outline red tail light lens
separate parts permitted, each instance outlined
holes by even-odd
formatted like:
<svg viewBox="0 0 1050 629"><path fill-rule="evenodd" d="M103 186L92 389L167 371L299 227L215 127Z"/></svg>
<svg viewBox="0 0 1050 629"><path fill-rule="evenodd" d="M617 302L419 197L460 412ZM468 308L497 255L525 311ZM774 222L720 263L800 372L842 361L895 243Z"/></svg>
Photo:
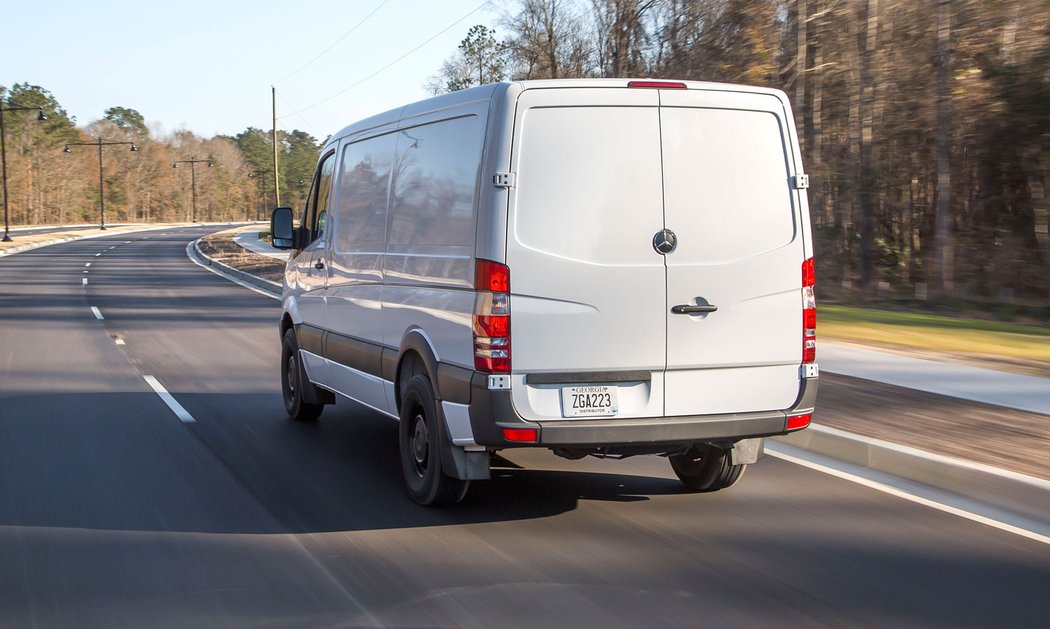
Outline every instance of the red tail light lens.
<svg viewBox="0 0 1050 629"><path fill-rule="evenodd" d="M499 263L482 259L476 259L475 290L484 291L508 293L510 291L509 284L510 280L509 275L509 267Z"/></svg>
<svg viewBox="0 0 1050 629"><path fill-rule="evenodd" d="M502 374L510 372L510 351L509 268L505 265L488 260L478 259L476 263L475 284L476 293L473 319L474 355L475 369L481 372Z"/></svg>
<svg viewBox="0 0 1050 629"><path fill-rule="evenodd" d="M790 431L807 427L811 422L812 414L803 414L799 415L789 416L786 423L786 430Z"/></svg>
<svg viewBox="0 0 1050 629"><path fill-rule="evenodd" d="M814 260L810 258L805 261L802 266L803 338L803 349L802 364L815 363L816 347L816 312L814 286L815 282Z"/></svg>
<svg viewBox="0 0 1050 629"><path fill-rule="evenodd" d="M506 441L525 443L538 443L538 430L530 428L528 429L515 429L503 428L503 436Z"/></svg>

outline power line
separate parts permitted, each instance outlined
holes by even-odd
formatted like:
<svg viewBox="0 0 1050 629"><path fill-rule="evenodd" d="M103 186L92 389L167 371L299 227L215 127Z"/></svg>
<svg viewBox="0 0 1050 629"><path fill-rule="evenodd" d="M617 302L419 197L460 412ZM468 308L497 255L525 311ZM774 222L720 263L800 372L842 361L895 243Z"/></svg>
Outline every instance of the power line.
<svg viewBox="0 0 1050 629"><path fill-rule="evenodd" d="M275 85L282 82L298 73L310 65L328 52L354 32L367 21L384 6L390 1L388 0L383 0L380 4L348 31L330 45L307 62L292 72L273 83Z"/></svg>
<svg viewBox="0 0 1050 629"><path fill-rule="evenodd" d="M491 3L491 0L487 0L475 8L431 37L402 55L385 66L343 89L302 109L280 117L282 119L292 115L296 115L309 110L333 99L358 86L383 72L428 44L465 20L472 15Z"/></svg>
<svg viewBox="0 0 1050 629"><path fill-rule="evenodd" d="M303 116L296 113L295 116L307 126L311 130L319 136L323 134L315 127ZM288 105L289 109L294 109L294 105L280 92L275 92L281 99L284 103ZM324 140L323 136L317 139ZM280 117L279 120L284 118Z"/></svg>

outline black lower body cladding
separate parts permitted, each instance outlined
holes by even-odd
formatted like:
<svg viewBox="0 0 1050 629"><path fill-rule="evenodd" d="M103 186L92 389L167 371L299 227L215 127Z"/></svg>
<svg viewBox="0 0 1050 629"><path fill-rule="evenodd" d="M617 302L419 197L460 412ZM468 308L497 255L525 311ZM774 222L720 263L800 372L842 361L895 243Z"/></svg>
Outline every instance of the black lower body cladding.
<svg viewBox="0 0 1050 629"><path fill-rule="evenodd" d="M470 413L471 425L476 443L490 447L512 447L528 445L506 441L502 435L505 428L534 428L539 430L539 447L591 447L660 444L674 445L706 441L733 440L786 434L787 417L812 411L817 394L818 378L802 379L798 398L790 409L768 412L669 417L578 420L530 421L521 418L514 409L509 390L492 391L487 388L487 375L476 373L471 382Z"/></svg>

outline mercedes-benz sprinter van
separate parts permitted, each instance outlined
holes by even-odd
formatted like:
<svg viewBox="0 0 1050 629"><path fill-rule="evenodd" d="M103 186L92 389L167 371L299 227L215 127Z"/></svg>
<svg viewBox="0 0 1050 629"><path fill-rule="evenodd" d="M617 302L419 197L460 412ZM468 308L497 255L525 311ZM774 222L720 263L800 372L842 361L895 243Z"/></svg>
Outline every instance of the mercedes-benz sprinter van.
<svg viewBox="0 0 1050 629"><path fill-rule="evenodd" d="M488 478L492 453L508 448L541 447L565 457L663 455L686 486L700 492L731 486L762 452L762 438L804 428L810 421L817 390L813 253L804 173L788 99L781 91L744 86L674 81L583 79L510 82L477 87L411 104L351 125L329 139L321 154L305 209L294 229L291 208L275 209L271 229L274 246L292 249L285 276L280 327L282 383L287 412L296 420L314 420L337 393L398 420L403 477L413 498L424 505L461 500L470 480Z"/></svg>

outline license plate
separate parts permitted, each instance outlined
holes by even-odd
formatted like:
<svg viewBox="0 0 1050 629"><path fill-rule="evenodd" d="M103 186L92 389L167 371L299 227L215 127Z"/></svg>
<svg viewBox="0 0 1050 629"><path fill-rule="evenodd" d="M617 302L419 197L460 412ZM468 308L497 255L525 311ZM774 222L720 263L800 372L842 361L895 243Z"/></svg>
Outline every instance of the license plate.
<svg viewBox="0 0 1050 629"><path fill-rule="evenodd" d="M615 415L618 411L617 389L613 386L600 385L596 386L587 386L565 387L561 390L563 417L600 416Z"/></svg>

